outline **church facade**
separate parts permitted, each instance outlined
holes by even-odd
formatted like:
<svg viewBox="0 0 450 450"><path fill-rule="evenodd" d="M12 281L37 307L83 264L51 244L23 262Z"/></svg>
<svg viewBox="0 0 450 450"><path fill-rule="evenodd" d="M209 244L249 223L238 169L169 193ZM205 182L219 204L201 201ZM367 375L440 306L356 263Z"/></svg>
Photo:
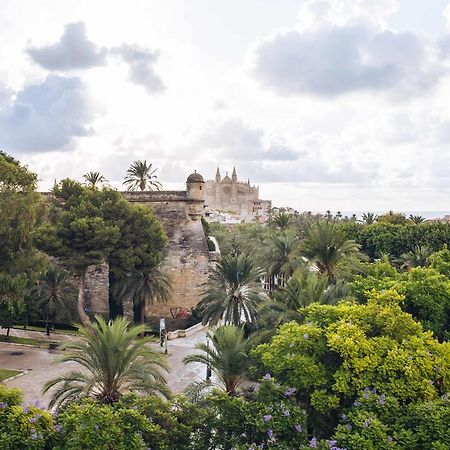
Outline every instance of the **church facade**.
<svg viewBox="0 0 450 450"><path fill-rule="evenodd" d="M239 181L234 167L231 178L226 173L225 177L221 177L220 169L218 167L214 180L207 180L205 184L205 207L206 213L211 212L220 212L229 213L237 216L243 220L250 220L256 218L264 219L268 217L271 207L271 201L259 199L259 187L250 184L250 179L247 182Z"/></svg>

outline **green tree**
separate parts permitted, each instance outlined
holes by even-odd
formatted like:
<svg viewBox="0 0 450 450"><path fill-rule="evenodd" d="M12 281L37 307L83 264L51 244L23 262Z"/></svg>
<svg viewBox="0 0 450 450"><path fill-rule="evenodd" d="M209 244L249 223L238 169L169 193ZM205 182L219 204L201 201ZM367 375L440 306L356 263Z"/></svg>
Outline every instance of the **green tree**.
<svg viewBox="0 0 450 450"><path fill-rule="evenodd" d="M195 348L203 353L193 354L186 356L183 360L185 364L198 363L203 364L211 369L221 383L219 386L223 389L230 395L235 395L237 389L243 380L245 372L248 366L248 345L242 328L231 325L226 325L217 328L213 333L207 332L207 337L211 342L212 346L204 343L197 343ZM209 389L213 385L209 380L205 382L197 382L190 386L188 392L195 393L197 397L202 390Z"/></svg>
<svg viewBox="0 0 450 450"><path fill-rule="evenodd" d="M369 225L373 223L377 220L378 216L375 213L369 212L365 213L364 213L362 217L363 220L366 225Z"/></svg>
<svg viewBox="0 0 450 450"><path fill-rule="evenodd" d="M259 280L263 274L262 270L256 267L251 259L242 253L241 255L234 257L224 257L217 265L213 272L212 278L209 282L206 294L200 302L199 305L203 313L203 323L213 325L217 324L220 320L224 320L225 324L232 324L237 326L245 322L253 322L257 316L257 306L267 297Z"/></svg>
<svg viewBox="0 0 450 450"><path fill-rule="evenodd" d="M277 327L282 324L294 320L300 321L302 316L301 309L313 303L326 304L334 304L346 296L348 289L340 280L335 284L329 284L328 279L325 275L318 275L314 273L304 273L298 272L284 286L273 294L273 298L265 302L261 307L259 314L260 316L259 321L262 329L271 335L275 333Z"/></svg>
<svg viewBox="0 0 450 450"><path fill-rule="evenodd" d="M63 180L53 191L53 201L49 216L49 222L35 231L35 243L45 252L59 259L64 265L78 276L78 313L83 323L87 323L89 319L85 311L85 275L87 267L105 261L109 263L110 271L110 282L112 286L128 277L133 270L150 268L157 265L162 259L162 251L166 238L161 225L150 208L130 205L118 192L107 188L100 190L87 188L71 180Z"/></svg>
<svg viewBox="0 0 450 450"><path fill-rule="evenodd" d="M159 191L162 187L160 182L157 181L157 175L155 175L157 168L152 170L152 163L148 164L145 160L143 161L135 161L130 167L127 171L127 175L123 184L126 185L128 190L139 190L143 191L147 189L151 190L155 189Z"/></svg>
<svg viewBox="0 0 450 450"><path fill-rule="evenodd" d="M102 403L114 403L126 392L138 392L150 394L158 393L168 396L166 382L159 369L168 370L161 356L153 351L146 344L147 340L138 338L146 329L145 325L131 326L125 318L117 318L113 321L106 322L102 317L96 316L97 323L77 327L82 338L81 342L72 342L64 346L65 352L57 361L62 362L76 362L86 370L74 371L49 381L44 385L43 393L51 390L52 398L48 406L59 406L90 397Z"/></svg>
<svg viewBox="0 0 450 450"><path fill-rule="evenodd" d="M92 172L92 171L82 175L85 180L86 185L92 188L97 188L98 186L99 185L103 183L107 183L108 181L103 175L98 172Z"/></svg>
<svg viewBox="0 0 450 450"><path fill-rule="evenodd" d="M39 218L40 196L36 192L36 176L12 157L0 151L0 308L2 312L0 316L0 326L9 329L13 322L18 320L25 310L26 300L30 296L31 289L43 267L42 259L33 248L31 234Z"/></svg>
<svg viewBox="0 0 450 450"><path fill-rule="evenodd" d="M419 215L413 215L411 213L408 219L413 223L417 225L418 224L425 222L426 219L423 216Z"/></svg>
<svg viewBox="0 0 450 450"><path fill-rule="evenodd" d="M47 335L50 335L50 328L54 328L54 322L57 313L63 309L70 309L72 304L76 302L76 290L70 281L70 274L65 270L56 266L51 265L41 277L38 285L34 290L34 297L43 309L45 313Z"/></svg>
<svg viewBox="0 0 450 450"><path fill-rule="evenodd" d="M286 280L290 278L294 272L301 264L300 255L300 245L297 236L292 232L282 232L278 234L271 234L264 242L263 252L264 252L263 258L266 275L268 282L269 291L273 291L276 287L275 280L277 280L277 285L283 286Z"/></svg>
<svg viewBox="0 0 450 450"><path fill-rule="evenodd" d="M289 229L292 224L292 220L290 215L284 212L280 212L274 216L272 220L272 225L276 227L277 229L281 231L285 231Z"/></svg>
<svg viewBox="0 0 450 450"><path fill-rule="evenodd" d="M423 245L425 246L415 246L410 252L404 253L400 256L399 262L402 263L402 267L409 269L416 267L427 267L429 264L429 258L433 252L429 246Z"/></svg>
<svg viewBox="0 0 450 450"><path fill-rule="evenodd" d="M337 279L337 270L339 262L349 256L358 252L359 246L352 240L348 240L342 232L338 228L334 222L319 222L313 225L308 232L302 247L302 253L316 266L319 273L326 275L331 283Z"/></svg>
<svg viewBox="0 0 450 450"><path fill-rule="evenodd" d="M377 222L381 222L402 225L404 225L407 221L406 216L402 213L396 213L391 210L387 213L378 216Z"/></svg>
<svg viewBox="0 0 450 450"><path fill-rule="evenodd" d="M413 319L411 315L402 311L400 307L403 297L395 291L388 290L382 293L372 293L366 305L343 301L335 306L313 304L305 308L302 323L291 322L282 326L269 344L260 345L256 351L266 368L290 386L297 389L299 401L307 408L312 426L316 433L331 432L343 413L364 400L366 390L375 390L378 394L394 398L399 405L417 404L435 399L444 394L450 381L450 348L448 343L440 344Z"/></svg>
<svg viewBox="0 0 450 450"><path fill-rule="evenodd" d="M145 309L147 305L156 303L165 302L169 299L172 292L172 280L169 274L164 271L159 267L152 267L137 271L134 271L130 277L126 282L126 295L133 300L134 304L139 310L141 323L145 324Z"/></svg>
<svg viewBox="0 0 450 450"><path fill-rule="evenodd" d="M434 269L444 275L448 278L450 278L450 251L446 244L443 249L433 254L429 257L430 267Z"/></svg>

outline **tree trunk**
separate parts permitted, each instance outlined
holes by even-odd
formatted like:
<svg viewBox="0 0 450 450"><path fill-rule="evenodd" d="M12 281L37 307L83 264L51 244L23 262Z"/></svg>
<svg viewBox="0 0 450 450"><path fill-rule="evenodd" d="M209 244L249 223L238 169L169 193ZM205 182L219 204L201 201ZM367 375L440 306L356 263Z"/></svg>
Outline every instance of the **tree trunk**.
<svg viewBox="0 0 450 450"><path fill-rule="evenodd" d="M140 320L141 324L145 325L145 308L146 304L145 300L140 303L141 312L140 313Z"/></svg>
<svg viewBox="0 0 450 450"><path fill-rule="evenodd" d="M6 337L5 340L8 340L9 338L10 331L10 327L7 327Z"/></svg>
<svg viewBox="0 0 450 450"><path fill-rule="evenodd" d="M83 325L87 325L90 324L90 320L85 310L85 276L86 270L83 271L78 280L78 295L77 308L79 317Z"/></svg>

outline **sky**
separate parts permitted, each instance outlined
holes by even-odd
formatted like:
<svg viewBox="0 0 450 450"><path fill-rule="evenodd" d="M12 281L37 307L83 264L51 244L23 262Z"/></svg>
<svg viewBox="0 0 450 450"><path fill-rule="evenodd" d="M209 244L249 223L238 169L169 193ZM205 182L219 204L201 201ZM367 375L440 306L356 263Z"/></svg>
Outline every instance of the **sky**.
<svg viewBox="0 0 450 450"><path fill-rule="evenodd" d="M152 162L165 189L183 189L186 177L195 170L212 180L219 165L223 176L236 166L238 177L260 186L260 198L273 200L273 205L311 211L450 211L450 0L94 0L0 0L0 148L11 154L38 174L40 190L48 190L56 180L68 177L80 180L87 171L100 171L114 187L121 189L127 168L137 159Z"/></svg>

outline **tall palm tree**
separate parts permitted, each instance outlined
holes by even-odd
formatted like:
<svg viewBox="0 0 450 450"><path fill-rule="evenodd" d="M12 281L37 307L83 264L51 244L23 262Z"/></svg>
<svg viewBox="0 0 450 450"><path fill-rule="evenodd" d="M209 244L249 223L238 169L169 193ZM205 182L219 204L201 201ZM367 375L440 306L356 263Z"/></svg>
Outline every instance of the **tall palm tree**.
<svg viewBox="0 0 450 450"><path fill-rule="evenodd" d="M273 298L264 303L261 307L260 311L260 323L264 325L264 328L269 329L274 333L279 325L294 320L300 320L301 316L300 309L305 307L315 302L322 304L334 304L338 301L346 296L348 292L346 285L340 280L335 284L330 284L326 275L322 274L296 272L292 278L288 281L284 287L278 290L273 294Z"/></svg>
<svg viewBox="0 0 450 450"><path fill-rule="evenodd" d="M203 324L211 323L213 326L223 319L226 324L233 324L238 326L244 322L251 322L255 320L257 316L257 307L267 297L259 280L263 275L263 271L259 268L255 267L253 261L244 254L236 256L231 256L223 258L213 271L213 275L208 287L205 297L200 301L199 306L203 312Z"/></svg>
<svg viewBox="0 0 450 450"><path fill-rule="evenodd" d="M105 177L98 172L89 172L83 175L84 180L85 178L85 183L90 187L95 188L100 184L105 183L109 182L108 181Z"/></svg>
<svg viewBox="0 0 450 450"><path fill-rule="evenodd" d="M416 267L427 267L429 264L429 257L433 254L433 250L429 246L425 245L421 246L416 246L409 252L403 253L399 259L399 262L402 263L402 267L409 269Z"/></svg>
<svg viewBox="0 0 450 450"><path fill-rule="evenodd" d="M319 273L326 275L331 283L336 280L337 265L340 261L347 256L357 253L359 249L358 245L355 241L346 239L345 235L337 228L335 222L326 221L322 221L311 226L307 233L306 239L303 244L302 253L306 257L315 265Z"/></svg>
<svg viewBox="0 0 450 450"><path fill-rule="evenodd" d="M148 340L137 337L147 329L144 325L133 326L123 317L117 318L113 321L107 322L100 316L96 316L97 323L77 327L83 340L67 344L62 348L66 350L56 362L77 362L84 370L76 370L49 381L43 386L43 393L52 389L52 396L49 407L64 405L88 397L93 398L100 402L109 404L118 401L122 394L129 392L141 392L147 394L159 393L168 396L168 392L164 376L160 373L160 369L168 370L161 356L145 345Z"/></svg>
<svg viewBox="0 0 450 450"><path fill-rule="evenodd" d="M70 274L65 270L56 266L50 266L46 272L41 277L38 285L34 290L34 297L43 309L45 313L47 335L51 334L49 329L54 327L54 323L55 317L58 311L64 308L69 308L76 303L77 295L76 289L70 281Z"/></svg>
<svg viewBox="0 0 450 450"><path fill-rule="evenodd" d="M148 304L167 302L172 292L172 280L169 274L163 271L159 266L134 271L126 282L125 291L126 296L131 299L140 312L140 320L141 324L145 324L145 309Z"/></svg>
<svg viewBox="0 0 450 450"><path fill-rule="evenodd" d="M134 161L133 163L127 171L127 175L123 184L126 185L128 190L153 190L155 189L159 191L162 187L161 183L157 181L157 175L155 175L157 168L152 170L152 163L147 164L146 160L142 161Z"/></svg>
<svg viewBox="0 0 450 450"><path fill-rule="evenodd" d="M201 343L196 344L195 348L203 353L189 355L183 359L185 364L198 363L202 364L211 369L221 383L217 385L230 395L235 395L236 391L243 379L249 364L248 353L248 342L245 338L243 328L232 325L226 325L217 328L213 333L208 332L207 337L211 342L212 345ZM208 381L192 383L187 389L187 393L192 397L197 398L206 390L215 385Z"/></svg>
<svg viewBox="0 0 450 450"><path fill-rule="evenodd" d="M285 281L290 278L301 263L299 242L297 236L292 232L282 232L279 234L272 234L269 238L265 240L263 250L264 254L263 258L265 262L266 276L269 280L268 286L270 292L275 288L274 281L277 277L279 285L284 285Z"/></svg>
<svg viewBox="0 0 450 450"><path fill-rule="evenodd" d="M375 214L371 212L368 212L363 214L362 218L366 225L369 225L375 222L376 221L378 216Z"/></svg>

